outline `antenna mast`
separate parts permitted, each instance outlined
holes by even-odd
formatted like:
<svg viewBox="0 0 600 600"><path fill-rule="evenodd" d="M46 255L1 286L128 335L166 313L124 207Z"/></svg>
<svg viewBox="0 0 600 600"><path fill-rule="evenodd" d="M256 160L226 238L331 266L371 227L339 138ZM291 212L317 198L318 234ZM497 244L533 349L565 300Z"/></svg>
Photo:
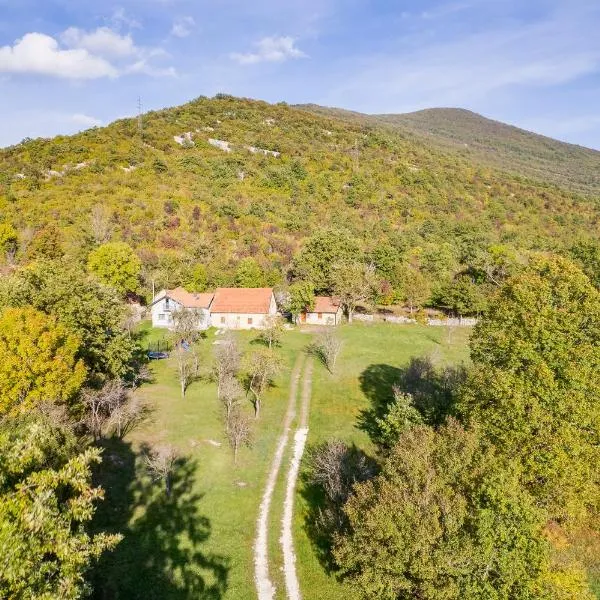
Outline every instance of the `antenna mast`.
<svg viewBox="0 0 600 600"><path fill-rule="evenodd" d="M140 135L140 137L143 137L143 124L142 109L142 105L141 98L142 97L138 96L137 105L138 111L138 115L137 119L138 123L138 131Z"/></svg>

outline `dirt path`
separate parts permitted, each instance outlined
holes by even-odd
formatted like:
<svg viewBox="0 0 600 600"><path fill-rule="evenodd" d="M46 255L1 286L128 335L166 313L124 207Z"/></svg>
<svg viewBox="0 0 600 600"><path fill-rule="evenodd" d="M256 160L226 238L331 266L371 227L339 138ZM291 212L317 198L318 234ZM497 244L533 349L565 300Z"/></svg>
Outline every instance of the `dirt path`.
<svg viewBox="0 0 600 600"><path fill-rule="evenodd" d="M259 600L273 600L275 595L275 587L269 576L268 543L269 514L274 490L289 437L291 425L296 413L297 390L303 365L306 356L302 353L298 356L293 369L291 379L288 405L283 424L283 430L278 440L277 447L271 465L259 510L256 539L254 548L255 580Z"/></svg>
<svg viewBox="0 0 600 600"><path fill-rule="evenodd" d="M288 472L282 522L282 531L280 541L282 546L285 582L288 600L301 600L300 587L296 569L296 558L293 540L293 520L294 498L298 475L308 433L308 412L310 400L312 383L312 371L313 365L312 358L309 358L304 372L302 390L302 401L298 426L294 439L293 454Z"/></svg>

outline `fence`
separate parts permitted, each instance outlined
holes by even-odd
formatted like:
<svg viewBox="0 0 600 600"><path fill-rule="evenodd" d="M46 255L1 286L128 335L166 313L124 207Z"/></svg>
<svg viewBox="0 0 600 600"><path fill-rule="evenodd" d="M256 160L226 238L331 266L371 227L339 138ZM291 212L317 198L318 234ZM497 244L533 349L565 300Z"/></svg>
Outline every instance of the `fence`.
<svg viewBox="0 0 600 600"><path fill-rule="evenodd" d="M372 322L376 321L383 322L387 322L397 324L414 324L418 322L414 319L406 316L390 315L391 314L378 315L359 313L355 313L354 320L365 322ZM478 318L464 318L431 318L427 319L427 325L432 326L455 327L471 327L477 324Z"/></svg>
<svg viewBox="0 0 600 600"><path fill-rule="evenodd" d="M173 347L169 340L165 339L160 340L155 340L149 343L147 350L151 352L170 352Z"/></svg>

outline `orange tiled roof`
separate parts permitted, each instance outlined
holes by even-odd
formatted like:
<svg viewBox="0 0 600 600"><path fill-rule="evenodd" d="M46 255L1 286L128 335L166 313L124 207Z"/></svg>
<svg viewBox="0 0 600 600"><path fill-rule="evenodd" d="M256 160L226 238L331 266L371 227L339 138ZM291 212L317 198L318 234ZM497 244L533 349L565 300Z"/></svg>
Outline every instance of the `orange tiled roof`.
<svg viewBox="0 0 600 600"><path fill-rule="evenodd" d="M268 314L273 292L272 288L218 288L215 292L214 298L211 308L211 312L216 313Z"/></svg>
<svg viewBox="0 0 600 600"><path fill-rule="evenodd" d="M208 309L215 295L211 293L195 293L189 292L182 287L179 287L172 290L166 290L165 295L166 296L174 300L186 308L203 308Z"/></svg>
<svg viewBox="0 0 600 600"><path fill-rule="evenodd" d="M340 304L339 300L332 297L316 296L313 310L309 312L318 313L335 313L339 310Z"/></svg>

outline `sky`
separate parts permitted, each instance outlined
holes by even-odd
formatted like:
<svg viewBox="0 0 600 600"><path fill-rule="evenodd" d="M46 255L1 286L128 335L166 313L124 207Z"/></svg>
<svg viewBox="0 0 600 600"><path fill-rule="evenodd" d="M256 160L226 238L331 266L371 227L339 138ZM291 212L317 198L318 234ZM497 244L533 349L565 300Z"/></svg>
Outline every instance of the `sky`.
<svg viewBox="0 0 600 600"><path fill-rule="evenodd" d="M432 107L460 107L555 138L600 149L600 0L251 0L0 0L0 146L17 143L24 138L71 133L137 113L138 96L145 111L180 104L202 95L211 96L219 92L277 102L322 104L370 113L401 113Z"/></svg>

